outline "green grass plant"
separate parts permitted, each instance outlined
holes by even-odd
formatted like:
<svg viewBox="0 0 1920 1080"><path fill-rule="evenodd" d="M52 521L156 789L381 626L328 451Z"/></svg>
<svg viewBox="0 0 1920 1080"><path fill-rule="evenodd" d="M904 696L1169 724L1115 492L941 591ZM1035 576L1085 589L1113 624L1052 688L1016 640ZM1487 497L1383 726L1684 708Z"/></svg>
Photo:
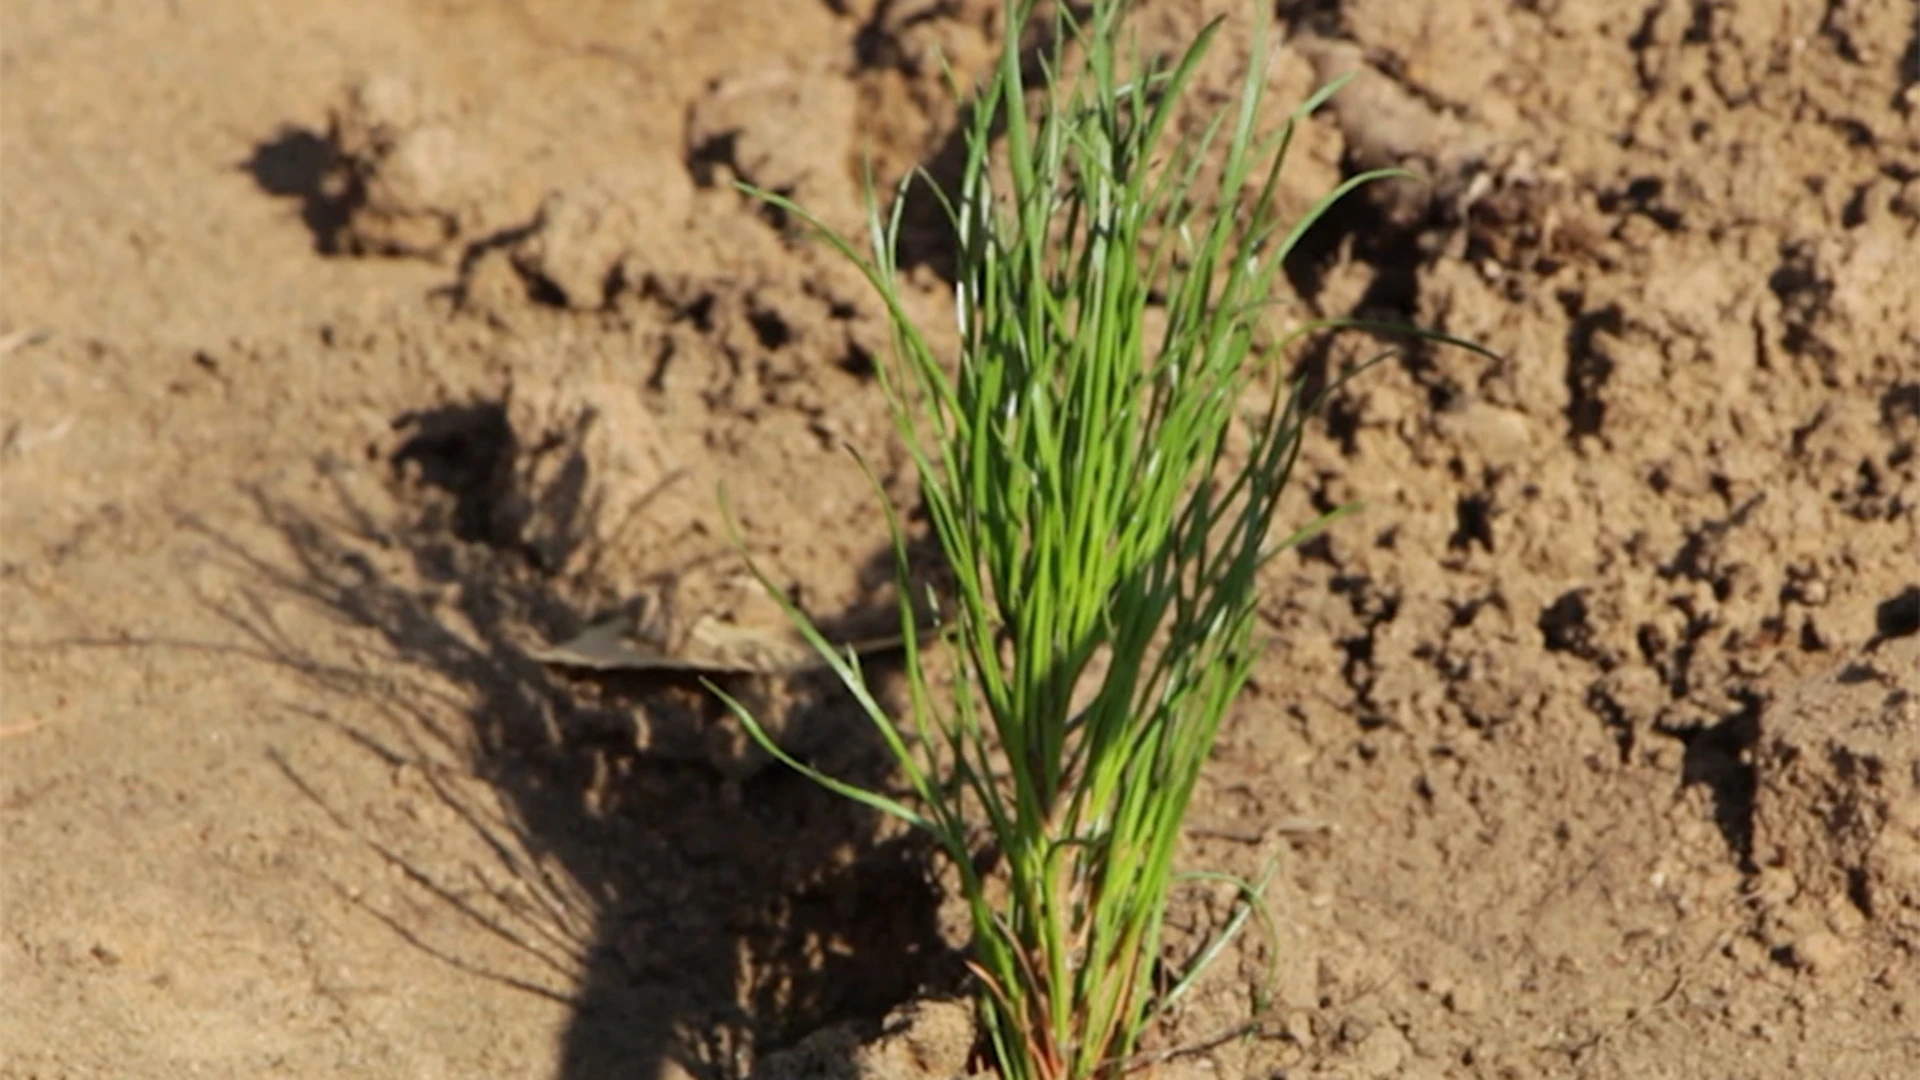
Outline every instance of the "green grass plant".
<svg viewBox="0 0 1920 1080"><path fill-rule="evenodd" d="M912 716L898 724L872 693L857 656L837 652L796 609L788 612L829 660L896 756L911 798L851 786L785 754L736 703L735 712L769 751L825 786L930 832L953 860L972 914L972 962L998 1067L1006 1080L1083 1080L1122 1073L1179 972L1166 970L1160 942L1184 817L1223 718L1258 658L1256 588L1261 567L1321 524L1275 539L1275 515L1315 402L1274 367L1297 335L1353 323L1305 323L1269 349L1257 345L1283 263L1304 234L1338 199L1389 170L1351 177L1291 222L1280 219L1278 173L1297 125L1337 89L1329 85L1263 131L1266 41L1257 42L1239 99L1196 132L1176 136L1176 113L1222 25L1213 23L1182 54L1151 64L1121 38L1123 2L1095 0L1075 15L1056 5L1034 75L1023 69L1021 42L1031 3L1008 0L1003 54L972 100L961 181L942 201L956 244L958 357L942 357L906 311L897 259L908 179L884 206L870 192L866 252L777 194L755 192L813 226L864 272L892 317L896 352L880 374L953 584L939 637L921 632L899 520L891 508ZM935 693L926 649L947 647L956 662L953 692ZM976 858L976 826L983 828L1005 888L992 892Z"/></svg>

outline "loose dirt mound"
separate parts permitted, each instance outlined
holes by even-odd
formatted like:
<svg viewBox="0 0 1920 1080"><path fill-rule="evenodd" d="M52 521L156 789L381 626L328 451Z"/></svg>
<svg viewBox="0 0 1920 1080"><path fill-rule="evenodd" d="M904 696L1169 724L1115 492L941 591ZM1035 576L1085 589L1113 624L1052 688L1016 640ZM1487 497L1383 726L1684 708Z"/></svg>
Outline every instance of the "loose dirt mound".
<svg viewBox="0 0 1920 1080"><path fill-rule="evenodd" d="M1783 697L1768 718L1757 767L1761 784L1756 801L1755 844L1759 872L1754 883L1766 939L1783 961L1832 976L1857 957L1866 963L1853 976L1884 980L1898 976L1887 959L1920 950L1920 737L1920 639L1909 637L1895 646L1855 660Z"/></svg>
<svg viewBox="0 0 1920 1080"><path fill-rule="evenodd" d="M6 288L0 323L0 610L7 612L0 747L0 1077L694 1075L788 1074L954 1072L957 925L922 844L756 758L692 679L553 670L530 654L595 627L668 651L697 625L777 623L732 554L719 489L763 566L851 641L891 611L883 516L849 443L903 506L915 497L874 377L889 339L859 277L731 186L741 179L793 193L839 225L856 220L863 157L883 184L916 165L949 176L957 153L939 56L977 72L998 37L998 3L334 2L296 6L219 0L179 13L21 2L5 13L0 214ZM1356 168L1409 163L1427 176L1357 199L1310 236L1281 315L1406 318L1486 343L1500 358L1417 348L1339 392L1300 465L1293 521L1356 498L1367 505L1267 581L1272 651L1228 725L1199 801L1185 864L1257 877L1270 864L1277 940L1254 931L1172 1013L1153 1046L1165 1071L1268 1076L1911 1076L1920 1053L1920 452L1920 33L1908 3L1343 3L1279 4L1288 41L1269 77L1277 107L1338 73L1359 76L1299 140L1285 197L1300 207ZM824 680L753 681L795 748L834 773L884 783L886 757ZM1201 90L1222 100L1244 73L1251 5L1149 0L1137 23L1155 47L1184 41L1216 13L1231 23ZM931 327L948 321L935 206L909 208L914 304ZM1183 956L1233 915L1232 894L1196 886L1178 899L1172 947ZM1374 347L1347 340L1296 357L1317 378Z"/></svg>

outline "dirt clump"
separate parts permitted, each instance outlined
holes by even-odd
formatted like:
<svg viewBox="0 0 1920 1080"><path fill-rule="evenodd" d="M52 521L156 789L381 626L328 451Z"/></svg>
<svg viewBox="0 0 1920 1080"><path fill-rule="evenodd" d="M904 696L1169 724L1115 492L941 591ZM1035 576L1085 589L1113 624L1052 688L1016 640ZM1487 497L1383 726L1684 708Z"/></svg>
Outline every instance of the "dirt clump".
<svg viewBox="0 0 1920 1080"><path fill-rule="evenodd" d="M1887 946L1908 953L1920 948L1920 737L1920 636L1908 636L1854 658L1778 700L1767 715L1757 754L1754 852L1759 871L1755 892L1766 942L1794 964L1831 976L1851 958L1880 956Z"/></svg>
<svg viewBox="0 0 1920 1080"><path fill-rule="evenodd" d="M330 112L327 136L337 170L328 180L330 197L340 206L344 220L329 244L339 252L354 255L444 257L467 238L488 195L489 165L471 138L462 132L452 111L414 84L396 76L380 76L350 85Z"/></svg>

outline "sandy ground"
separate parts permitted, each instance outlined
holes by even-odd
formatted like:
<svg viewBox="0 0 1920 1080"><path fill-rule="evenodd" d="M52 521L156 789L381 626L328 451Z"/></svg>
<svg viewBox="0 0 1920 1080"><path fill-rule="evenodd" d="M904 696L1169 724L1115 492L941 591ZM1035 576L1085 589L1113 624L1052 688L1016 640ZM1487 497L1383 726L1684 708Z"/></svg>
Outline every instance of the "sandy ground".
<svg viewBox="0 0 1920 1080"><path fill-rule="evenodd" d="M655 630L768 619L731 552L715 495L723 480L750 547L808 609L854 632L885 605L884 519L843 443L867 452L896 498L914 497L873 377L885 326L854 276L731 191L734 178L781 188L847 224L865 156L882 178L951 164L954 115L935 56L977 71L997 34L994 2L659 0L210 0L174 5L15 0L0 26L0 529L0 1077L734 1077L827 1024L873 1025L897 1006L953 990L952 919L920 843L756 758L694 687L559 673L528 655L616 609ZM1289 517L1359 498L1367 509L1272 571L1264 614L1275 645L1222 735L1183 863L1273 878L1277 937L1251 932L1154 1036L1169 1072L1241 1077L1912 1077L1920 1074L1920 26L1906 0L1326 2L1277 5L1289 39L1269 77L1279 104L1346 70L1362 75L1303 135L1285 196L1301 204L1360 166L1410 163L1433 183L1379 190L1327 221L1288 275L1290 314L1405 317L1484 342L1502 359L1417 349L1340 393L1302 462ZM827 688L805 678L764 690L794 750L839 773L885 783L884 757ZM1251 4L1150 0L1138 24L1153 42L1179 42L1217 13L1232 22L1205 88L1224 94L1245 69ZM1195 887L1175 905L1176 950L1226 921L1232 896ZM918 248L914 295L940 321L940 255ZM919 1058L928 1073L963 1069L965 1040ZM1298 358L1322 372L1367 346L1349 341Z"/></svg>

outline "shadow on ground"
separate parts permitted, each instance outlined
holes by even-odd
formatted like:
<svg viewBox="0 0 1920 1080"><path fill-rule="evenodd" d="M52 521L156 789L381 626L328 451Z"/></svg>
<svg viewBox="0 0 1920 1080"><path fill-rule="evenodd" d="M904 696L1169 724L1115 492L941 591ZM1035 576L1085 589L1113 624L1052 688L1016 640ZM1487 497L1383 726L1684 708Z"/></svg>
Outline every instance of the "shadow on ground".
<svg viewBox="0 0 1920 1080"><path fill-rule="evenodd" d="M708 762L636 749L637 724L703 721L699 687L647 681L575 683L528 658L521 643L574 633L591 614L568 605L526 553L489 542L480 522L502 431L438 416L436 463L407 494L406 520L383 520L336 483L331 507L322 515L259 491L249 492L263 519L285 540L286 553L253 551L200 527L249 582L237 602L218 603L215 610L256 648L323 690L310 714L395 768L417 768L459 821L479 834L515 882L512 896L481 905L372 837L287 761L280 764L292 783L416 884L548 970L548 985L488 970L419 940L389 921L397 936L436 960L568 1003L574 1012L556 1075L564 1080L670 1074L669 1061L698 1077L725 1080L745 1073L747 1061L839 1020L877 1017L953 969L953 958L940 944L924 843L777 765L748 775L734 787ZM816 678L791 687L794 707L838 732L830 768L856 782L884 787L890 774L885 748L835 684ZM387 651L368 671L330 666L278 631L264 611L294 598L362 637L372 630ZM386 716L377 729L336 717ZM475 799L476 776L500 797Z"/></svg>

